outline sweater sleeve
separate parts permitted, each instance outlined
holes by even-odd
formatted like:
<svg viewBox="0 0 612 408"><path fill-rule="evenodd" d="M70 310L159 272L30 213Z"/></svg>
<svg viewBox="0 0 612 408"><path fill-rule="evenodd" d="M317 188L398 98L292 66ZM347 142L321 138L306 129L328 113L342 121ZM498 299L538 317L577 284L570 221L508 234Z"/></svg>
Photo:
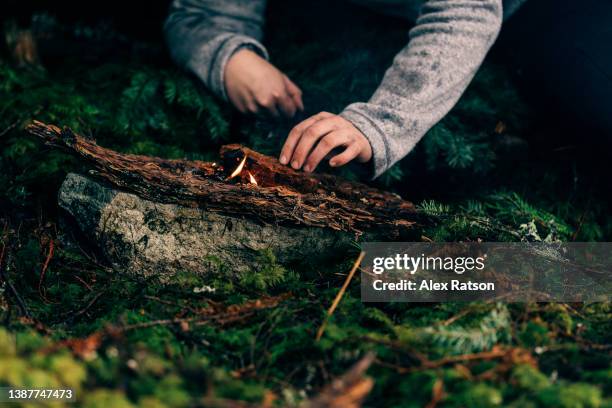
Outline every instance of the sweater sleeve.
<svg viewBox="0 0 612 408"><path fill-rule="evenodd" d="M267 51L261 43L263 19L266 0L173 0L164 28L166 38L172 56L178 64L193 72L217 95L227 100L224 82L224 70L229 58L238 50L244 47L248 47L267 59Z"/></svg>
<svg viewBox="0 0 612 408"><path fill-rule="evenodd" d="M429 0L424 3L414 28L410 31L408 44L397 55L378 88L367 103L354 103L346 107L341 116L353 123L368 139L373 151L374 177L378 177L396 162L408 154L429 129L451 110L467 87L499 33L502 20L502 0Z"/></svg>

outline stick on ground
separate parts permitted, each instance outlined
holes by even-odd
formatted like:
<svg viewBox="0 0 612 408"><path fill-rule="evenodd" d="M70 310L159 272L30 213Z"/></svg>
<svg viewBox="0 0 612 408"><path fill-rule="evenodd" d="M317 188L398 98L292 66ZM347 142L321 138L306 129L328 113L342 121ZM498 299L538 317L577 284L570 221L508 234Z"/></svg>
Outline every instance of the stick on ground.
<svg viewBox="0 0 612 408"><path fill-rule="evenodd" d="M324 321L320 327L317 333L316 337L316 341L319 341L323 334L330 316L331 317L343 296L348 286L365 255L365 252L362 251L359 256L356 260L344 283L333 302L331 306L328 310L327 315Z"/></svg>

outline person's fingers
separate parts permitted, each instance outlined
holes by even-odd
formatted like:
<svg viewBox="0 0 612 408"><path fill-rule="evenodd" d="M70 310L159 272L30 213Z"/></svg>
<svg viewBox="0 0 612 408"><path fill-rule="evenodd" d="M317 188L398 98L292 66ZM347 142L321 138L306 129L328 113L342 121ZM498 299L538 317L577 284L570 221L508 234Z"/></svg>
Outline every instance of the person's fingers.
<svg viewBox="0 0 612 408"><path fill-rule="evenodd" d="M277 98L277 105L285 117L292 118L295 114L297 108L295 103L291 96L286 92L282 94Z"/></svg>
<svg viewBox="0 0 612 408"><path fill-rule="evenodd" d="M240 113L244 114L248 113L248 109L244 103L245 102L240 101L236 101L235 103L234 101L234 106Z"/></svg>
<svg viewBox="0 0 612 408"><path fill-rule="evenodd" d="M260 107L260 111L263 110L273 117L276 118L280 117L281 114L280 113L276 105L277 104L268 104L270 105L262 106Z"/></svg>
<svg viewBox="0 0 612 408"><path fill-rule="evenodd" d="M309 172L314 171L320 162L335 148L346 144L349 140L350 130L337 130L339 131L334 131L321 138L318 144L308 156L304 165L304 171Z"/></svg>
<svg viewBox="0 0 612 408"><path fill-rule="evenodd" d="M356 143L352 143L341 153L331 158L329 162L330 166L335 167L339 167L344 165L356 158L359 154L360 151L358 146Z"/></svg>
<svg viewBox="0 0 612 408"><path fill-rule="evenodd" d="M248 109L245 98L240 95L236 95L232 100L231 98L231 102L235 109L244 114L248 113Z"/></svg>
<svg viewBox="0 0 612 408"><path fill-rule="evenodd" d="M282 148L279 161L280 160L281 164L288 164L290 159L293 155L296 146L303 131L305 130L314 123L325 118L333 116L331 113L326 112L322 112L318 114L310 117L301 122L292 129L289 134Z"/></svg>
<svg viewBox="0 0 612 408"><path fill-rule="evenodd" d="M291 159L291 166L295 169L301 168L305 160L308 156L313 147L322 137L339 128L339 118L335 116L329 118L323 119L314 123L303 132L295 149Z"/></svg>
<svg viewBox="0 0 612 408"><path fill-rule="evenodd" d="M241 107L239 107L242 113L246 113L257 114L259 110L259 108L255 101L252 99L247 99L242 101L241 102Z"/></svg>
<svg viewBox="0 0 612 408"><path fill-rule="evenodd" d="M266 112L275 117L279 117L280 115L279 111L278 111L276 103L277 103L275 96L271 93L266 93L262 95L258 95L254 97L255 102L258 108L258 112Z"/></svg>
<svg viewBox="0 0 612 408"><path fill-rule="evenodd" d="M302 92L300 88L284 74L284 79L287 90L289 94L295 103L296 107L301 111L305 110L304 109L304 105L302 99Z"/></svg>

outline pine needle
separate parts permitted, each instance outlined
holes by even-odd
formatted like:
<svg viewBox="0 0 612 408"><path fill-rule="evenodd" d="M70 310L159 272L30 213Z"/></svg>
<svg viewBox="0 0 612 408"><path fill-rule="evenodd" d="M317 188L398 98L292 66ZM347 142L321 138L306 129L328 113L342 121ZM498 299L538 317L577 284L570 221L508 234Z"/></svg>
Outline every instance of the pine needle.
<svg viewBox="0 0 612 408"><path fill-rule="evenodd" d="M365 256L365 252L362 251L359 256L356 260L343 285L334 300L330 308L328 309L326 317L319 329L316 336L316 341L318 342L322 336L325 329L328 321L330 317L331 317L343 296L358 267Z"/></svg>

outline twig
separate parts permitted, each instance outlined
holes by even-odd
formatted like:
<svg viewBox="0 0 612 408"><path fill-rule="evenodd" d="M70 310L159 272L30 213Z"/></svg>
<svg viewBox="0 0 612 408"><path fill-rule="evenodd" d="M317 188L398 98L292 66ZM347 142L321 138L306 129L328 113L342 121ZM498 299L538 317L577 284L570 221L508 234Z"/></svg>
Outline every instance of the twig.
<svg viewBox="0 0 612 408"><path fill-rule="evenodd" d="M398 341L385 339L381 338L372 337L368 335L357 337L357 341L365 341L389 347L393 349L401 352L411 359L420 364L423 365L427 364L430 360L426 356L426 355L412 348L409 348L404 344Z"/></svg>
<svg viewBox="0 0 612 408"><path fill-rule="evenodd" d="M38 291L40 296L44 301L48 303L53 303L48 300L46 296L43 292L43 288L44 278L50 262L53 256L54 252L54 243L53 239L50 239L49 244L49 250L46 258L44 262L42 267L38 285Z"/></svg>
<svg viewBox="0 0 612 408"><path fill-rule="evenodd" d="M22 117L19 117L14 121L6 128L0 132L0 137L4 136L8 133L13 130L24 120ZM36 116L41 112L43 108L42 107L38 107L38 108L28 114L28 118L30 118L34 116Z"/></svg>
<svg viewBox="0 0 612 408"><path fill-rule="evenodd" d="M11 131L19 124L21 120L19 119L12 123L6 128L2 131L0 133L0 137L2 137Z"/></svg>
<svg viewBox="0 0 612 408"><path fill-rule="evenodd" d="M142 296L146 299L155 301L164 304L177 307L188 310L194 313L195 313L199 312L197 310L189 306L180 304L181 303L169 301L155 296L147 295Z"/></svg>
<svg viewBox="0 0 612 408"><path fill-rule="evenodd" d="M142 322L123 326L116 329L122 332L135 329L147 328L157 326L166 326L176 324L182 324L191 323L196 326L203 325L213 321L221 325L237 321L242 320L253 315L258 311L275 307L281 302L291 297L291 293L286 293L275 297L268 297L248 302L240 306L234 305L227 306L224 310L218 311L211 307L211 314L200 314L195 316L155 320L147 322Z"/></svg>
<svg viewBox="0 0 612 408"><path fill-rule="evenodd" d="M528 350L516 347L512 348L507 348L499 346L495 346L492 350L477 353L446 357L436 360L426 360L422 362L420 366L405 367L382 361L378 359L376 361L379 365L394 369L401 374L411 373L417 371L440 368L447 365L475 361L492 360L500 358L521 361L532 360L531 354Z"/></svg>
<svg viewBox="0 0 612 408"><path fill-rule="evenodd" d="M221 313L205 317L197 316L186 318L162 319L128 325L120 327L117 329L122 332L136 329L148 328L158 326L165 326L184 323L190 323L196 326L204 325L211 321L216 320L219 324L224 324L249 317L253 315L255 311L251 311L240 314L229 316L225 313Z"/></svg>
<svg viewBox="0 0 612 408"><path fill-rule="evenodd" d="M328 309L326 317L319 329L316 336L316 341L319 341L322 336L325 329L328 321L330 317L331 317L343 296L358 267L365 256L365 252L362 251L359 256L355 262L344 283L333 302L330 308Z"/></svg>
<svg viewBox="0 0 612 408"><path fill-rule="evenodd" d="M428 404L424 408L434 408L441 402L445 395L444 390L444 384L442 378L437 378L432 388L432 397Z"/></svg>
<svg viewBox="0 0 612 408"><path fill-rule="evenodd" d="M87 312L95 303L104 293L103 291L102 291L97 294L89 301L85 307L78 311L74 313L73 318L77 317Z"/></svg>
<svg viewBox="0 0 612 408"><path fill-rule="evenodd" d="M470 313L472 310L469 308L465 308L465 309L461 311L455 315L444 321L439 325L443 326L448 326Z"/></svg>
<svg viewBox="0 0 612 408"><path fill-rule="evenodd" d="M585 221L586 216L590 206L591 201L591 197L589 193L589 198L585 207L580 217L578 225L571 237L572 242L576 241L577 238L582 228Z"/></svg>
<svg viewBox="0 0 612 408"><path fill-rule="evenodd" d="M361 407L362 403L373 388L374 382L370 377L365 376L365 373L375 359L375 353L369 352L357 362L343 375L335 379L322 389L320 393L304 403L301 407L308 408L340 407L353 408Z"/></svg>
<svg viewBox="0 0 612 408"><path fill-rule="evenodd" d="M91 285L86 282L81 278L77 275L73 275L73 277L85 286L89 291L93 291L93 289Z"/></svg>

